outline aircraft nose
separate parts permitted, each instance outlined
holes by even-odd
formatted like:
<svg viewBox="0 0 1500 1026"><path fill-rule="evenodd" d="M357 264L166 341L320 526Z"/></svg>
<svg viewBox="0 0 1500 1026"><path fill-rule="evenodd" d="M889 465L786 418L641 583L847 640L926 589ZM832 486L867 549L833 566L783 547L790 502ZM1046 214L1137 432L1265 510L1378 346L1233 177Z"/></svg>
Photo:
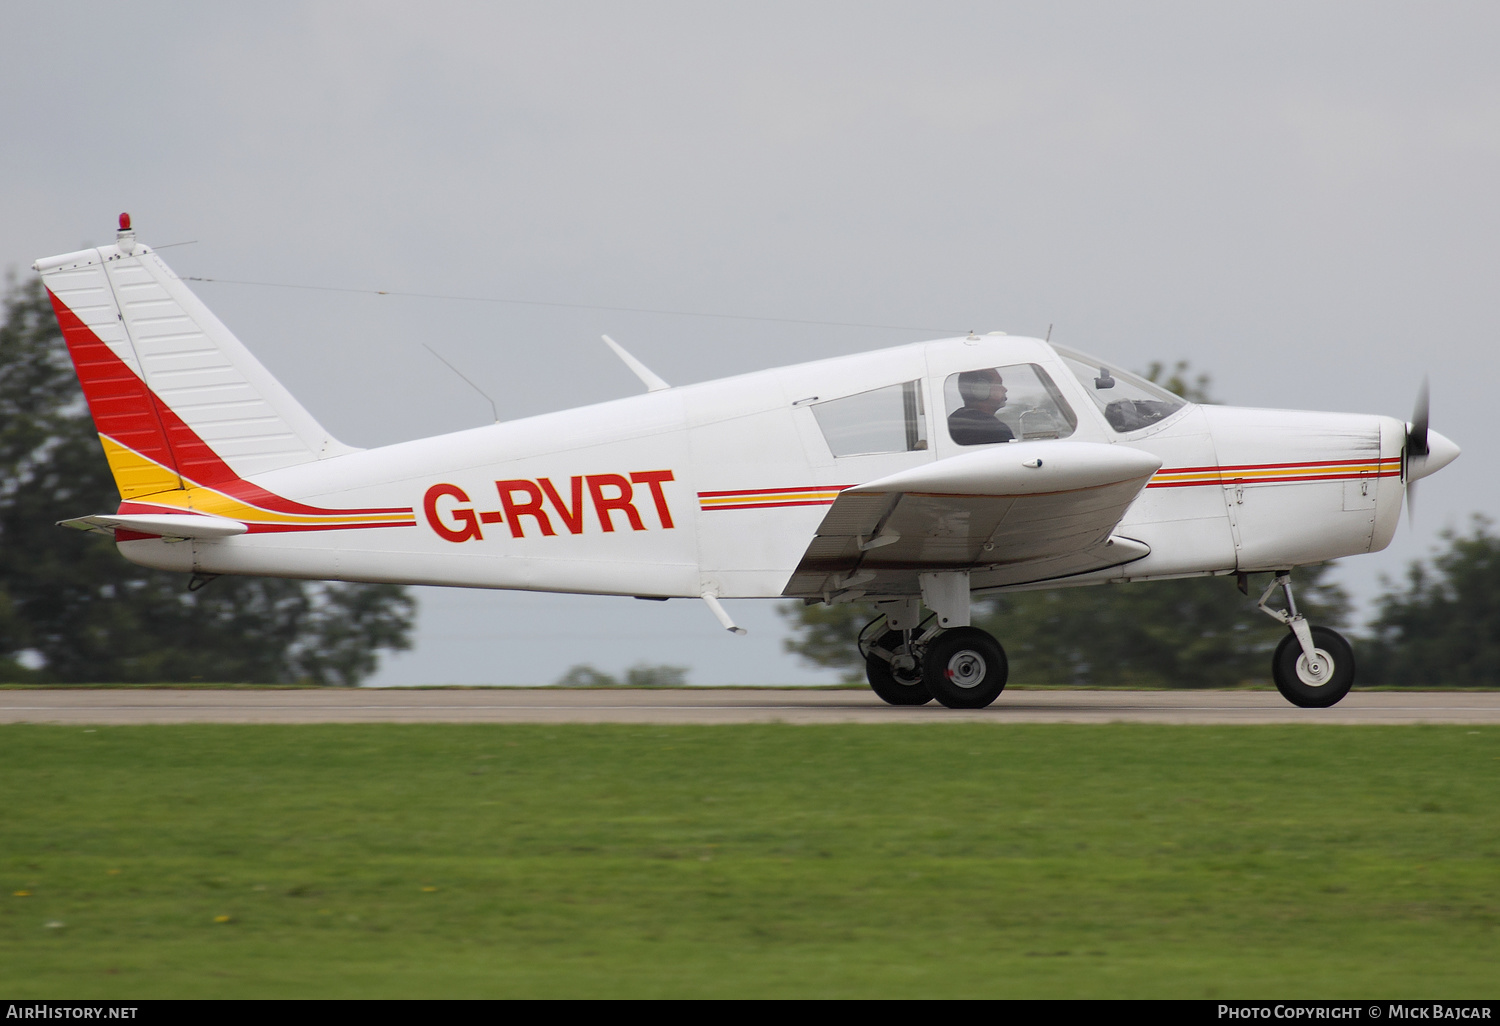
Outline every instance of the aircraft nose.
<svg viewBox="0 0 1500 1026"><path fill-rule="evenodd" d="M1407 476L1408 481L1414 481L1430 475L1445 467L1460 455L1461 449L1452 441L1436 431L1428 430L1428 453L1424 456L1409 456Z"/></svg>

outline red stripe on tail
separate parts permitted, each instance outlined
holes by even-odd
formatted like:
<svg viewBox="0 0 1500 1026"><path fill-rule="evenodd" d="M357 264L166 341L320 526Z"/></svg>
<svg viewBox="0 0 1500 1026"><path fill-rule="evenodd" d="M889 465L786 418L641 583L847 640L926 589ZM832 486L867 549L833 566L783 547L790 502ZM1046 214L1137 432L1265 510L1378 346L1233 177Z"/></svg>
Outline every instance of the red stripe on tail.
<svg viewBox="0 0 1500 1026"><path fill-rule="evenodd" d="M98 432L158 463L175 471L179 469L149 388L81 319L49 290L48 294Z"/></svg>
<svg viewBox="0 0 1500 1026"><path fill-rule="evenodd" d="M87 325L49 290L50 297L98 432L178 473L184 486L195 484L210 487L254 506L279 513L357 515L411 512L411 507L330 510L294 502L244 480L184 422Z"/></svg>

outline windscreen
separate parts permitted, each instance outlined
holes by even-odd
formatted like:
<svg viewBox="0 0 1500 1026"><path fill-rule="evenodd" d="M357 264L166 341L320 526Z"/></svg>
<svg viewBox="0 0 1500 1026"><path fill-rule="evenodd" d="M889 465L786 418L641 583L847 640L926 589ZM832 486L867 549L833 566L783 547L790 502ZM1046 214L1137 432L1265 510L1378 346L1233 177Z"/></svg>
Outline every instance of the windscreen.
<svg viewBox="0 0 1500 1026"><path fill-rule="evenodd" d="M1165 419L1187 405L1185 400L1146 379L1084 354L1054 347L1089 395L1100 408L1111 427L1117 432L1124 433L1140 429Z"/></svg>

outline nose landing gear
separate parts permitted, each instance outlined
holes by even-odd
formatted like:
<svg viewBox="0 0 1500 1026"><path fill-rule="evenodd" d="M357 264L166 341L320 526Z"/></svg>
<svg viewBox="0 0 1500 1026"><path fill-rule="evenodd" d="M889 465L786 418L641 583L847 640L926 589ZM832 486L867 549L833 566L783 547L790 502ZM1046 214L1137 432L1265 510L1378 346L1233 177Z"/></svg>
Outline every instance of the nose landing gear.
<svg viewBox="0 0 1500 1026"><path fill-rule="evenodd" d="M1292 704L1305 708L1327 708L1339 702L1353 686L1356 668L1352 648L1343 636L1329 628L1309 625L1296 608L1288 572L1275 574L1256 605L1260 610L1288 626L1290 632L1277 647L1272 663L1272 676L1279 692ZM1284 592L1287 610L1272 609L1267 603L1278 586Z"/></svg>

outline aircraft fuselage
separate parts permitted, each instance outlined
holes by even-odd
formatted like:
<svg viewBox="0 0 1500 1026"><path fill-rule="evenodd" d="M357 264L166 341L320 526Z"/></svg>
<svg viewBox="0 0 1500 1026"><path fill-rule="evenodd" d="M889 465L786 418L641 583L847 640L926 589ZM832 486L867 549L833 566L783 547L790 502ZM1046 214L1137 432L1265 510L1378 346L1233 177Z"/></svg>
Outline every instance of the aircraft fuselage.
<svg viewBox="0 0 1500 1026"><path fill-rule="evenodd" d="M1131 447L1163 462L1114 531L1149 547L1149 554L1123 565L1078 575L1029 577L1024 567L976 564L970 571L974 590L1271 570L1376 550L1388 544L1400 516L1404 423L1392 417L1186 405L1159 422L1131 431L1115 430L1053 347L1033 338L986 336L942 340L737 376L345 455L263 473L249 479L269 492L318 509L410 509L404 521L342 529L270 530L211 540L124 539L120 551L138 563L170 570L622 595L780 597L819 524L841 489L973 450L952 440L943 418L945 379L973 368L1030 365L1045 369L1078 420L1067 440ZM905 382L918 383L926 446L905 451L836 456L813 410L828 400L873 392ZM152 505L148 500L122 505L121 512Z"/></svg>

